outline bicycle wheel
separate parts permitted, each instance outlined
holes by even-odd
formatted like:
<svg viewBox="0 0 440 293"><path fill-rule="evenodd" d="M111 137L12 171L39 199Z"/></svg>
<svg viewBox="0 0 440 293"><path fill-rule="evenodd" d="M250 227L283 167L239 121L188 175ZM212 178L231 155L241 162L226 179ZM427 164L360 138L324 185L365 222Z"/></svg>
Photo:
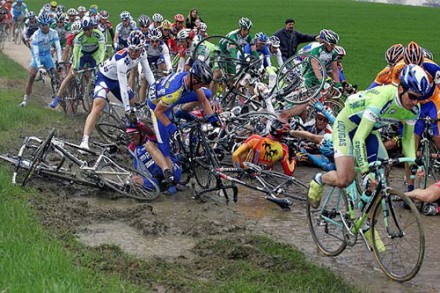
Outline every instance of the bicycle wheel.
<svg viewBox="0 0 440 293"><path fill-rule="evenodd" d="M40 162L40 161L44 154L47 150L54 135L56 129L52 129L48 136L46 138L39 146L35 152L31 163L28 170L25 175L21 183L19 184L23 187L24 187L30 179Z"/></svg>
<svg viewBox="0 0 440 293"><path fill-rule="evenodd" d="M324 66L318 58L312 55L296 55L289 58L280 68L277 75L275 92L279 97L292 104L302 104L317 96L321 91L325 83L326 71ZM319 80L315 78L311 79L307 74L312 70L312 61L317 63L323 77Z"/></svg>
<svg viewBox="0 0 440 293"><path fill-rule="evenodd" d="M308 186L302 182L292 177L279 172L267 170L262 170L262 177L265 182L271 190L276 191L278 190L280 194L293 199L303 201L307 200L307 196Z"/></svg>
<svg viewBox="0 0 440 293"><path fill-rule="evenodd" d="M212 168L220 166L219 165L218 161L213 151L208 144L205 145L200 135L205 135L202 133L192 132L190 136L190 147L192 159L192 167L196 181L199 186L204 189L208 188L215 179L214 175L211 171Z"/></svg>
<svg viewBox="0 0 440 293"><path fill-rule="evenodd" d="M425 249L425 240L423 228L419 214L413 202L404 194L396 190L391 190L387 191L391 196L400 198L405 203L409 206L409 210L402 207L402 203L391 200L390 196L381 197L376 202L373 209L371 225L373 250L377 263L387 276L394 280L402 282L410 280L418 273L423 261Z"/></svg>
<svg viewBox="0 0 440 293"><path fill-rule="evenodd" d="M99 121L96 125L96 129L98 133L103 140L108 143L114 143L127 146L129 142L129 138L125 132L125 126L122 120L111 114L107 112L103 112L100 117Z"/></svg>
<svg viewBox="0 0 440 293"><path fill-rule="evenodd" d="M272 122L277 116L271 112L264 111L252 112L247 113L228 119L227 124L227 133L233 133L239 138L246 139L253 134L266 135Z"/></svg>
<svg viewBox="0 0 440 293"><path fill-rule="evenodd" d="M66 97L62 98L60 102L65 113L66 114L73 114L78 112L78 106L79 102L80 102L78 98L79 94L79 90L77 84L73 81L69 86L67 90Z"/></svg>
<svg viewBox="0 0 440 293"><path fill-rule="evenodd" d="M421 147L421 156L423 156L423 163L425 171L425 174L422 179L420 183L420 188L425 189L430 185L436 182L438 178L438 169L434 168L437 164L438 166L437 162L439 153L437 148L434 142L430 140L422 142Z"/></svg>
<svg viewBox="0 0 440 293"><path fill-rule="evenodd" d="M156 183L149 174L142 174L131 168L119 166L109 158L104 157L100 164L92 174L99 177L98 186L105 187L122 195L131 198L144 201L154 201L160 194L160 189Z"/></svg>
<svg viewBox="0 0 440 293"><path fill-rule="evenodd" d="M343 219L340 217L345 217L348 208L347 195L345 190L340 188L325 186L323 196L320 207L314 209L307 201L307 216L310 230L314 241L321 252L328 256L337 256L345 249L347 244L344 239L345 230Z"/></svg>
<svg viewBox="0 0 440 293"><path fill-rule="evenodd" d="M83 83L82 81L83 91L83 99L82 97L83 102L83 106L86 113L88 113L91 111L93 99L92 98L93 94L94 86L90 81L88 82L85 81L83 76Z"/></svg>

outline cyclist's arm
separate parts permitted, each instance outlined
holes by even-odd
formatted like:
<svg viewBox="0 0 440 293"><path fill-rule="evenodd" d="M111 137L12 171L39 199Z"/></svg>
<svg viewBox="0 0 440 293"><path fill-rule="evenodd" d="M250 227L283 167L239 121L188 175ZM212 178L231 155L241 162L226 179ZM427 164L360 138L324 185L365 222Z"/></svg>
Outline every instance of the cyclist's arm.
<svg viewBox="0 0 440 293"><path fill-rule="evenodd" d="M410 120L412 121L405 121L403 128L402 145L402 150L405 157L416 158L414 130L415 121Z"/></svg>
<svg viewBox="0 0 440 293"><path fill-rule="evenodd" d="M321 72L321 68L319 62L315 59L314 58L311 60L312 68L316 78L319 80L321 80L323 77Z"/></svg>
<svg viewBox="0 0 440 293"><path fill-rule="evenodd" d="M142 53L140 61L144 73L144 77L150 86L155 82L155 79L148 62L147 55L146 51L144 50Z"/></svg>
<svg viewBox="0 0 440 293"><path fill-rule="evenodd" d="M294 158L290 158L289 156L289 152L288 147L286 144L282 144L283 152L283 156L281 160L281 163L285 174L289 176L293 175L296 165L296 161Z"/></svg>
<svg viewBox="0 0 440 293"><path fill-rule="evenodd" d="M233 162L233 166L237 167L238 168L245 168L244 164L243 166L243 161L244 155L248 153L248 152L251 147L245 142L244 143L240 145L240 147L236 149L232 155Z"/></svg>
<svg viewBox="0 0 440 293"><path fill-rule="evenodd" d="M164 126L164 127L168 127L171 123L171 122L165 113L170 107L163 104L161 100L156 106L154 113L157 118Z"/></svg>
<svg viewBox="0 0 440 293"><path fill-rule="evenodd" d="M360 123L357 128L357 129L353 138L353 151L355 158L357 164L360 169L361 173L364 173L368 171L368 165L366 145L365 141L368 136L371 132L375 123L377 120L377 114L372 111L371 109L367 108L364 112L363 116Z"/></svg>
<svg viewBox="0 0 440 293"><path fill-rule="evenodd" d="M106 46L105 42L105 38L103 34L100 31L96 30L96 35L98 39L98 50L96 54L97 57L98 55L98 60L96 60L98 64L102 63L104 61L105 57Z"/></svg>
<svg viewBox="0 0 440 293"><path fill-rule="evenodd" d="M62 50L59 38L58 39L58 35L55 31L56 36L51 40L55 43L56 52L59 63L60 62L62 61Z"/></svg>
<svg viewBox="0 0 440 293"><path fill-rule="evenodd" d="M337 62L336 61L332 61L331 65L332 67L332 71L331 73L333 81L336 81L334 82L338 83L340 82L339 73L337 65Z"/></svg>
<svg viewBox="0 0 440 293"><path fill-rule="evenodd" d="M35 59L37 66L40 67L41 65L39 55L39 47L37 38L37 34L34 34L34 38L32 38L32 44L31 49L32 47L32 53Z"/></svg>
<svg viewBox="0 0 440 293"><path fill-rule="evenodd" d="M169 73L170 72L172 68L170 55L169 50L166 44L164 43L160 46L162 46L162 52L166 67L166 69Z"/></svg>
<svg viewBox="0 0 440 293"><path fill-rule="evenodd" d="M366 90L368 90L375 87L382 85L375 82L377 81L373 81L370 85Z"/></svg>
<svg viewBox="0 0 440 293"><path fill-rule="evenodd" d="M277 62L279 67L280 69L284 63L283 59L282 58L281 50L278 49L276 53L275 52Z"/></svg>
<svg viewBox="0 0 440 293"><path fill-rule="evenodd" d="M119 84L120 89L121 99L124 105L124 109L126 113L128 111L131 110L131 109L128 92L127 69L127 67L124 61L124 58L122 58L118 60L117 59L116 64L117 76Z"/></svg>
<svg viewBox="0 0 440 293"><path fill-rule="evenodd" d="M314 143L319 144L322 140L324 136L322 135L313 134L307 131L297 130L291 130L290 133L290 135L294 137L306 139Z"/></svg>
<svg viewBox="0 0 440 293"><path fill-rule="evenodd" d="M74 44L73 51L73 67L76 71L77 70L79 69L81 54L81 45L79 44Z"/></svg>
<svg viewBox="0 0 440 293"><path fill-rule="evenodd" d="M211 105L205 94L202 87L201 89L196 90L195 92L199 102L202 107L204 111L205 115L210 115L214 114L213 109L212 111Z"/></svg>

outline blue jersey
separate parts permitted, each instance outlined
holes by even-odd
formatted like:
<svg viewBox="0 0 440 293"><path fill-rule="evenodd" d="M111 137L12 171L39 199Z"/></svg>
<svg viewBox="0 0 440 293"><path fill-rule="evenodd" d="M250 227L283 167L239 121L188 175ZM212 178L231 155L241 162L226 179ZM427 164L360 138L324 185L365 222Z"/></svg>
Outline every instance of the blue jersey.
<svg viewBox="0 0 440 293"><path fill-rule="evenodd" d="M153 111L156 105L160 102L164 105L171 108L179 104L188 103L187 99L183 99L183 97L191 92L187 87L184 80L185 76L189 74L189 72L182 72L178 73L174 73L157 81L154 88L150 91L149 102L150 106L153 105Z"/></svg>
<svg viewBox="0 0 440 293"><path fill-rule="evenodd" d="M18 5L17 2L14 2L12 5L11 10L11 14L14 18L18 17L22 15L25 16L28 14L28 10L26 4L22 2L21 5Z"/></svg>

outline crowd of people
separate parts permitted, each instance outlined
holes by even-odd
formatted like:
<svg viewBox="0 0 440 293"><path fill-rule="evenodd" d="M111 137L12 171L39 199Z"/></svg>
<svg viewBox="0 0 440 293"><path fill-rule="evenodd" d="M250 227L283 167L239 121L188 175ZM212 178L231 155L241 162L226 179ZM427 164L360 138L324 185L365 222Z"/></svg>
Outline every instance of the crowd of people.
<svg viewBox="0 0 440 293"><path fill-rule="evenodd" d="M31 49L32 61L21 107L29 104L33 84L39 72L57 74L56 65L71 60L71 67L50 104L51 108L57 108L71 80L79 69L98 67L93 97L93 105L85 123L81 147L89 149L89 140L96 123L106 104L109 92L123 103L127 122L127 132L131 138L131 150L149 169L170 194L176 193L181 171L170 149L170 141L177 129L175 122L169 118L172 112L176 117L188 120L192 117L191 110L200 106L214 128L222 125L211 103L218 95L221 77L226 72L211 62L213 54L245 60L249 57L261 59L261 70L267 78L267 93L273 92L278 69L298 53L315 56L302 73L306 87L312 87L327 75L338 91L351 94L345 102L345 106L338 114L322 100L312 100L307 104L288 107L279 113L267 108L279 116L268 127L268 133L252 135L232 154L234 165L245 168L243 163L246 159L271 169L277 161L281 161L285 174L292 175L297 165L306 161L329 172L316 174L311 182L308 197L312 206L319 207L324 184L345 188L354 180L356 164L367 179L371 176L368 171L368 163L377 158L387 158L387 150L378 130L389 124L401 124L400 137L403 154L415 159L424 125L418 118L428 116L439 119L440 67L434 62L432 53L414 42L392 45L385 53L386 66L366 90L357 92L345 79L342 64L346 51L339 44L339 34L329 29L322 29L316 34L305 34L295 30L295 19L286 19L285 27L269 35L262 32L251 33L253 22L244 16L238 20L238 26L225 36L234 43L223 41L216 45L200 41L208 36L208 27L196 9L191 9L186 17L179 12L171 22L158 13L149 16L142 13L136 20L128 10L120 13L120 22L113 28L107 10L101 10L94 4L87 9L83 6L68 9L54 1L48 3L37 13L28 10L26 4L19 0L13 3L1 0L0 21L10 24L9 30L14 31L17 21L24 21L25 27L22 36L23 43ZM152 114L153 129L138 121L134 112L135 95L133 91L138 64L142 69L142 84L138 94L140 102L145 100ZM408 174L408 196L421 201L434 202L440 199L440 185L434 185L425 190L415 189L413 181ZM291 151L282 139L287 135L309 140L316 146L315 153ZM292 117L306 117L311 108L317 113L313 119L305 122L303 130L291 129ZM440 149L438 122L432 124L433 140ZM428 205L426 214L433 215L439 212L438 205ZM234 74L240 70L239 66L231 66L226 73ZM106 56L110 45L115 52ZM308 43L298 52L298 45ZM325 72L319 69L318 63L322 63ZM371 177L365 184L373 184ZM156 75L155 68L164 76ZM276 64L272 64L271 58L276 58Z"/></svg>

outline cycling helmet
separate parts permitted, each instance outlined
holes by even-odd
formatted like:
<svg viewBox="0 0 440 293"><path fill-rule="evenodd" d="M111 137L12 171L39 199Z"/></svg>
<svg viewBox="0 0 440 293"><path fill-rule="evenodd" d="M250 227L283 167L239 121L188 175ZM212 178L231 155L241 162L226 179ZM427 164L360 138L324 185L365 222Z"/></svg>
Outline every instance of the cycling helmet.
<svg viewBox="0 0 440 293"><path fill-rule="evenodd" d="M88 29L92 29L93 27L93 22L91 18L89 17L84 17L81 22L82 28L84 30Z"/></svg>
<svg viewBox="0 0 440 293"><path fill-rule="evenodd" d="M153 41L156 40L160 40L162 37L162 33L160 29L154 28L149 31L148 38Z"/></svg>
<svg viewBox="0 0 440 293"><path fill-rule="evenodd" d="M71 31L73 34L77 34L81 31L82 27L81 21L79 20L78 20L74 22L73 23L71 27Z"/></svg>
<svg viewBox="0 0 440 293"><path fill-rule="evenodd" d="M405 66L402 70L400 77L400 83L405 89L410 91L416 94L419 94L423 96L427 94L430 88L429 81L427 76L425 72L419 65L410 64Z"/></svg>
<svg viewBox="0 0 440 293"><path fill-rule="evenodd" d="M200 30L204 32L206 32L208 27L207 27L206 23L202 22L200 22Z"/></svg>
<svg viewBox="0 0 440 293"><path fill-rule="evenodd" d="M128 47L129 48L133 50L139 50L143 48L146 40L144 34L139 30L133 30L135 31L131 31L127 39Z"/></svg>
<svg viewBox="0 0 440 293"><path fill-rule="evenodd" d="M152 18L154 22L162 22L164 19L162 15L158 13L154 13L156 14L153 14Z"/></svg>
<svg viewBox="0 0 440 293"><path fill-rule="evenodd" d="M131 17L130 13L128 11L124 11L120 13L120 17L122 21L127 20L129 20Z"/></svg>
<svg viewBox="0 0 440 293"><path fill-rule="evenodd" d="M281 47L280 46L280 41L278 37L276 36L271 36L269 39L269 44L274 47L277 48Z"/></svg>
<svg viewBox="0 0 440 293"><path fill-rule="evenodd" d="M319 36L321 40L329 44L332 44L337 45L339 41L339 37L338 34L331 30L327 29L324 29L320 31L320 36Z"/></svg>
<svg viewBox="0 0 440 293"><path fill-rule="evenodd" d="M174 18L176 22L184 22L185 19L183 15L181 14L176 14Z"/></svg>
<svg viewBox="0 0 440 293"><path fill-rule="evenodd" d="M256 40L261 42L265 43L269 40L268 39L267 35L262 32L259 32L255 34L255 36Z"/></svg>
<svg viewBox="0 0 440 293"><path fill-rule="evenodd" d="M101 10L103 11L100 11L99 15L100 15L102 19L108 19L109 17L109 13L105 10Z"/></svg>
<svg viewBox="0 0 440 293"><path fill-rule="evenodd" d="M51 21L51 20L47 13L43 13L38 17L38 21L39 25L49 25Z"/></svg>
<svg viewBox="0 0 440 293"><path fill-rule="evenodd" d="M77 10L79 12L86 12L86 8L83 6L79 6Z"/></svg>
<svg viewBox="0 0 440 293"><path fill-rule="evenodd" d="M213 76L213 74L211 68L204 62L198 59L196 60L195 60L190 70L190 72L201 80L206 85L211 83Z"/></svg>
<svg viewBox="0 0 440 293"><path fill-rule="evenodd" d="M249 30L251 29L253 25L251 20L245 17L242 17L239 21L239 27L243 29Z"/></svg>
<svg viewBox="0 0 440 293"><path fill-rule="evenodd" d="M183 29L179 31L176 37L178 40L191 38L191 34L192 30L190 29Z"/></svg>
<svg viewBox="0 0 440 293"><path fill-rule="evenodd" d="M168 20L164 20L162 23L162 28L164 29L168 29L169 31L172 27L172 25L170 21Z"/></svg>
<svg viewBox="0 0 440 293"><path fill-rule="evenodd" d="M91 10L93 10L97 11L98 10L98 6L96 4L92 4L91 6L90 4L89 11Z"/></svg>
<svg viewBox="0 0 440 293"><path fill-rule="evenodd" d="M65 22L65 18L64 13L57 13L55 17L55 21L58 22L63 22L63 23Z"/></svg>
<svg viewBox="0 0 440 293"><path fill-rule="evenodd" d="M341 46L335 46L335 51L336 51L338 56L343 57L347 54L346 53L345 49Z"/></svg>
<svg viewBox="0 0 440 293"><path fill-rule="evenodd" d="M333 157L334 155L334 151L332 139L332 135L330 134L325 134L319 146L319 147L321 154L322 154L327 157Z"/></svg>
<svg viewBox="0 0 440 293"><path fill-rule="evenodd" d="M59 4L55 1L52 1L49 3L51 7L56 8L58 5Z"/></svg>
<svg viewBox="0 0 440 293"><path fill-rule="evenodd" d="M65 7L62 5L58 5L57 10L59 12L64 13Z"/></svg>
<svg viewBox="0 0 440 293"><path fill-rule="evenodd" d="M272 123L270 129L270 133L272 136L276 138L280 138L287 134L291 129L289 124L282 121L278 119L275 119Z"/></svg>
<svg viewBox="0 0 440 293"><path fill-rule="evenodd" d="M28 18L35 18L36 16L34 12L35 11L30 11L28 15Z"/></svg>
<svg viewBox="0 0 440 293"><path fill-rule="evenodd" d="M150 24L150 19L147 15L141 14L143 15L140 15L138 19L138 23L140 27L148 27Z"/></svg>
<svg viewBox="0 0 440 293"><path fill-rule="evenodd" d="M423 51L421 47L415 42L411 41L407 46L404 51L404 60L405 64L413 64L421 66L424 60Z"/></svg>
<svg viewBox="0 0 440 293"><path fill-rule="evenodd" d="M423 52L424 58L426 58L432 61L433 61L434 57L433 58L433 53L425 48L422 48Z"/></svg>
<svg viewBox="0 0 440 293"><path fill-rule="evenodd" d="M93 26L97 26L98 25L100 20L100 16L98 15L92 15L94 16L90 16L91 21Z"/></svg>
<svg viewBox="0 0 440 293"><path fill-rule="evenodd" d="M78 13L74 8L70 8L67 12L67 15L70 16L77 16L78 14Z"/></svg>
<svg viewBox="0 0 440 293"><path fill-rule="evenodd" d="M395 64L399 62L399 61L403 59L403 56L404 48L402 44L394 44L396 45L392 45L390 48L389 47L385 53L385 59L388 64Z"/></svg>

